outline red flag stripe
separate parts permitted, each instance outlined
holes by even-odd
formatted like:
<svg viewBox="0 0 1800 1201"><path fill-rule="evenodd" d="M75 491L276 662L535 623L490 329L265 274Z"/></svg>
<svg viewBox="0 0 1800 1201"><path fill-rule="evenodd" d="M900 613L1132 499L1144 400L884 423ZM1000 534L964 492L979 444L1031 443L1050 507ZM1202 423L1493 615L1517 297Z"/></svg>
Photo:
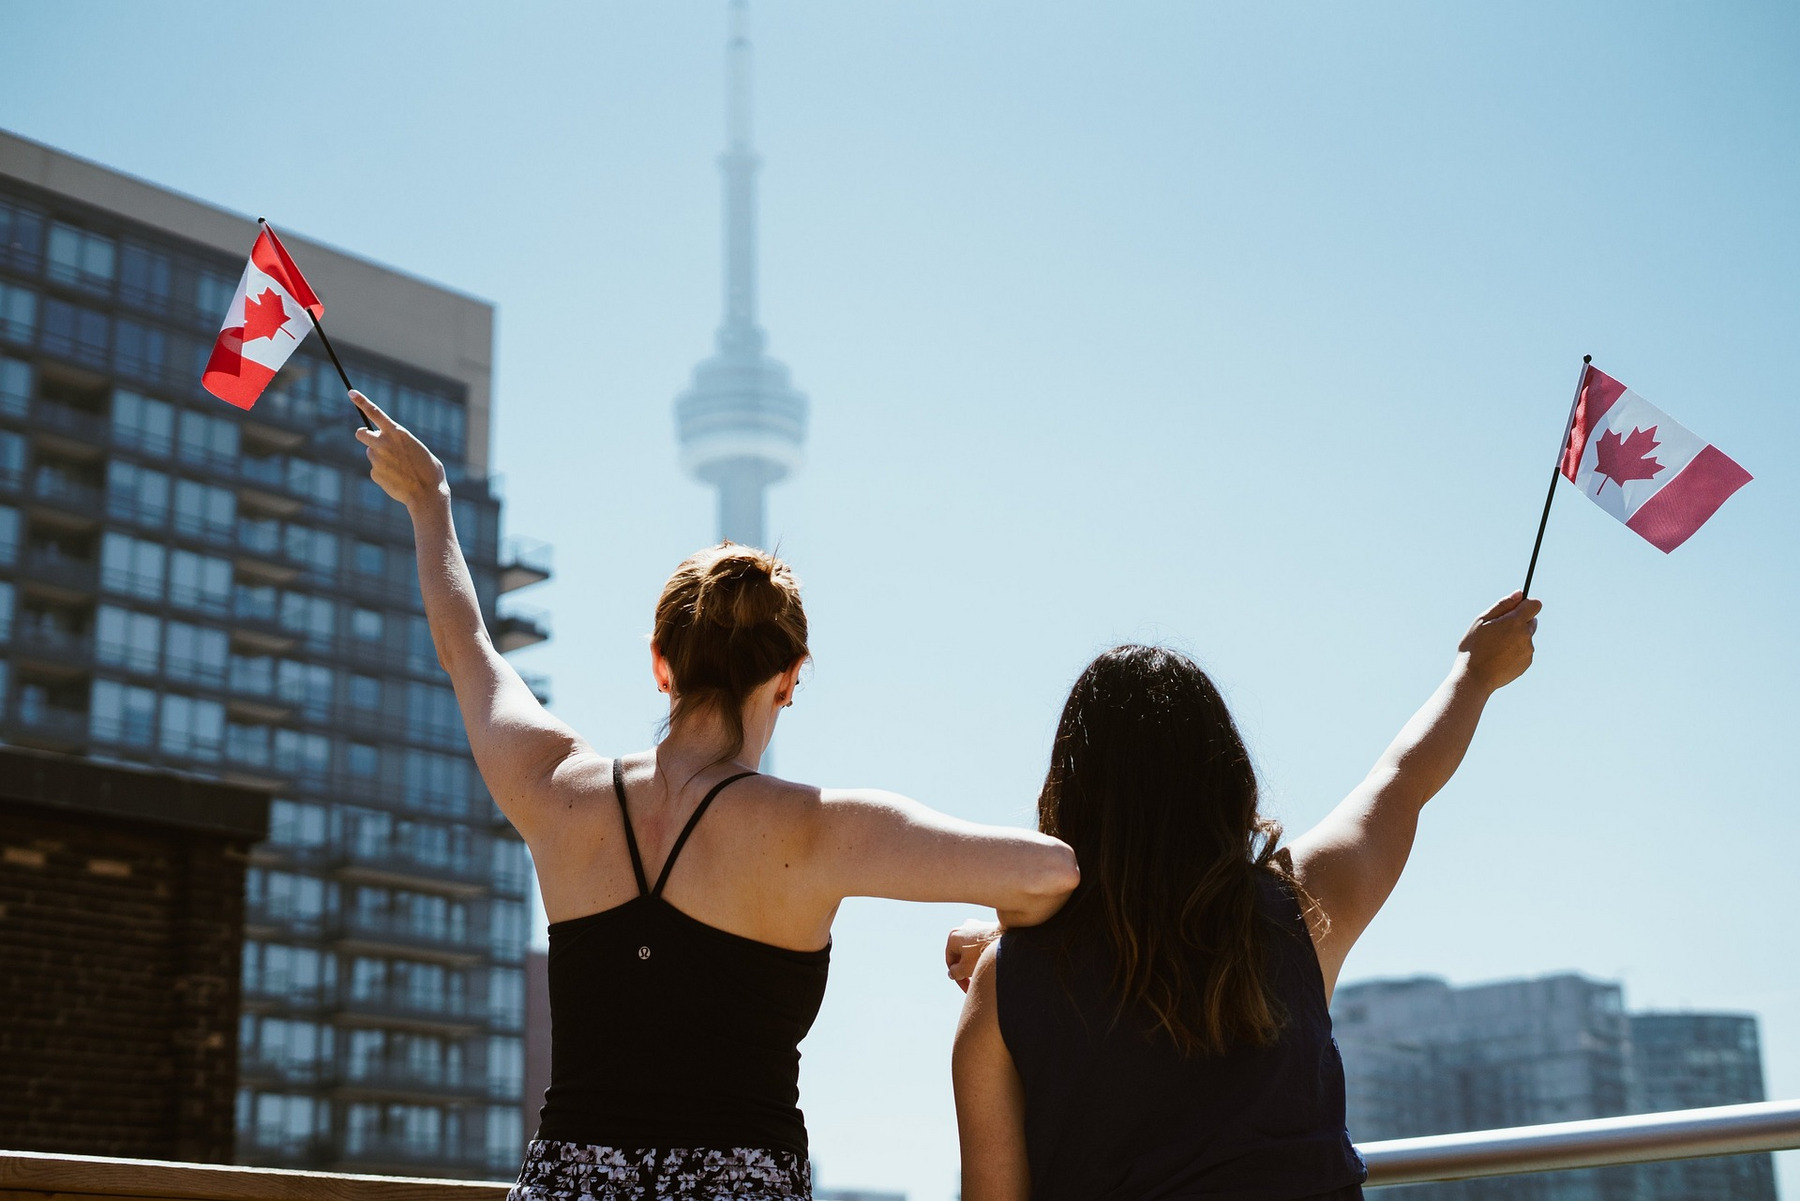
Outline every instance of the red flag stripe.
<svg viewBox="0 0 1800 1201"><path fill-rule="evenodd" d="M1673 479L1642 504L1625 524L1666 554L1684 542L1722 506L1726 499L1753 478L1740 465L1709 444Z"/></svg>
<svg viewBox="0 0 1800 1201"><path fill-rule="evenodd" d="M1607 413L1627 390L1625 386L1590 365L1586 369L1562 463L1562 474L1572 482L1576 480L1588 441Z"/></svg>
<svg viewBox="0 0 1800 1201"><path fill-rule="evenodd" d="M310 311L315 319L323 318L323 306L271 228L264 225L253 245L251 259L257 268L274 279L299 304Z"/></svg>
<svg viewBox="0 0 1800 1201"><path fill-rule="evenodd" d="M213 395L241 409L249 410L276 373L264 365L243 357L239 351L242 344L242 327L223 329L203 370L202 386Z"/></svg>

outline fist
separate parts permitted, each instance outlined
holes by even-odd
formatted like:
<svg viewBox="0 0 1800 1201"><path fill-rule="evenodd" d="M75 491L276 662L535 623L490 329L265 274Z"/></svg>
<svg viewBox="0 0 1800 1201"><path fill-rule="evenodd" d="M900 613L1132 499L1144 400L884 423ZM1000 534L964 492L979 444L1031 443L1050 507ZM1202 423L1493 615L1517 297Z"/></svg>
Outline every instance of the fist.
<svg viewBox="0 0 1800 1201"><path fill-rule="evenodd" d="M1459 644L1458 650L1466 659L1468 670L1491 689L1497 689L1515 680L1529 668L1534 654L1533 640L1542 606L1541 601L1524 598L1522 592L1515 592L1501 600L1475 620Z"/></svg>
<svg viewBox="0 0 1800 1201"><path fill-rule="evenodd" d="M970 919L950 932L947 939L945 956L949 977L965 992L979 960L986 948L1002 934L1002 927L996 922Z"/></svg>

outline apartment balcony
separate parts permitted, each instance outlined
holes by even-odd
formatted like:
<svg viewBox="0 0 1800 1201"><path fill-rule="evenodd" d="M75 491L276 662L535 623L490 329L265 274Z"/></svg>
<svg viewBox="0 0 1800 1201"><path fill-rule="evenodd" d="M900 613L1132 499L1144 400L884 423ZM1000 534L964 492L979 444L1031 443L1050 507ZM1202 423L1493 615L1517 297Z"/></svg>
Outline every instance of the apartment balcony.
<svg viewBox="0 0 1800 1201"><path fill-rule="evenodd" d="M13 660L21 667L28 667L43 675L71 677L80 675L92 668L94 654L94 642L91 635L71 633L51 624L32 622L21 624L14 630L11 643Z"/></svg>
<svg viewBox="0 0 1800 1201"><path fill-rule="evenodd" d="M88 741L89 715L85 712L32 702L22 696L12 707L7 722L9 740L22 745L58 751L74 751L82 749Z"/></svg>
<svg viewBox="0 0 1800 1201"><path fill-rule="evenodd" d="M497 615L493 634L495 645L501 653L508 653L546 641L550 637L548 614L542 610L528 609L522 607Z"/></svg>
<svg viewBox="0 0 1800 1201"><path fill-rule="evenodd" d="M397 845L382 846L355 846L339 850L330 862L335 875L343 883L401 887L457 896L480 896L490 891L490 874L485 865L467 861L445 861L412 852Z"/></svg>
<svg viewBox="0 0 1800 1201"><path fill-rule="evenodd" d="M552 548L548 542L515 537L508 539L502 552L498 576L498 591L503 594L546 581L552 576Z"/></svg>
<svg viewBox="0 0 1800 1201"><path fill-rule="evenodd" d="M383 1028L400 1028L448 1037L466 1037L486 1030L490 1019L484 1007L472 1001L466 1003L454 998L435 998L429 1003L400 994L358 998L345 997L331 1008L341 1026L379 1026Z"/></svg>
<svg viewBox="0 0 1800 1201"><path fill-rule="evenodd" d="M73 458L92 461L103 457L110 440L109 424L103 417L57 401L39 399L33 404L31 421L39 446Z"/></svg>
<svg viewBox="0 0 1800 1201"><path fill-rule="evenodd" d="M100 489L60 472L40 468L33 477L32 491L34 515L48 524L75 529L91 529L97 524L104 510L104 498Z"/></svg>
<svg viewBox="0 0 1800 1201"><path fill-rule="evenodd" d="M404 1177L407 1173L428 1170L465 1177L477 1177L491 1170L482 1157L464 1148L443 1148L437 1144L397 1139L346 1139L333 1165L342 1171ZM476 1197L474 1190L488 1186L470 1185L468 1194L458 1193L457 1197ZM445 1201L441 1193L437 1201ZM450 1182L438 1181L440 1186Z"/></svg>
<svg viewBox="0 0 1800 1201"><path fill-rule="evenodd" d="M484 940L471 932L428 928L396 919L352 912L339 915L328 929L327 936L343 953L396 954L425 959L453 966L472 966L488 957Z"/></svg>
<svg viewBox="0 0 1800 1201"><path fill-rule="evenodd" d="M77 601L94 596L98 586L98 565L93 562L39 549L28 553L24 561L25 584L27 588L63 601Z"/></svg>
<svg viewBox="0 0 1800 1201"><path fill-rule="evenodd" d="M486 1100L488 1093L484 1076L471 1071L442 1071L418 1070L403 1064L354 1065L337 1076L333 1083L333 1093L346 1100L375 1099L435 1103L459 1100L472 1102Z"/></svg>

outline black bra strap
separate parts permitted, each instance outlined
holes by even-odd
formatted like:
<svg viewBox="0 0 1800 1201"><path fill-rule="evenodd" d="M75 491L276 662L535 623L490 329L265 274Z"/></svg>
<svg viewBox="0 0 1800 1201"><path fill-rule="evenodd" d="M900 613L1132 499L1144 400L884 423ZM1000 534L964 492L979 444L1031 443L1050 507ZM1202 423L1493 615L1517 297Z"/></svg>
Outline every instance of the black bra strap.
<svg viewBox="0 0 1800 1201"><path fill-rule="evenodd" d="M681 832L669 853L658 879L650 894L654 897L660 897L672 869L687 840L711 804L723 789L734 782L759 773L746 771L727 778L716 785L707 793Z"/></svg>
<svg viewBox="0 0 1800 1201"><path fill-rule="evenodd" d="M613 758L613 784L621 812L628 849L640 896L645 894L649 891L645 874L626 802L622 759Z"/></svg>

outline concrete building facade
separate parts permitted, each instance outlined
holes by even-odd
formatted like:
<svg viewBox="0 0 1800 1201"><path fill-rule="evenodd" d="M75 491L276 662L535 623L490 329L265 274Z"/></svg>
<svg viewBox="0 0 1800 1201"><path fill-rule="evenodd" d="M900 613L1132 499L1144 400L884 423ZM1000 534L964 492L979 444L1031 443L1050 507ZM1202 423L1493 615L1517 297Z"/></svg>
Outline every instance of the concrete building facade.
<svg viewBox="0 0 1800 1201"><path fill-rule="evenodd" d="M253 409L242 413L202 392L198 380L256 231L253 221L9 134L0 133L0 738L13 743L212 776L271 791L271 831L247 869L236 1154L245 1163L477 1177L510 1169L519 1153L528 867L523 847L480 784L422 614L407 516L368 480L353 413L315 335L304 343ZM333 340L354 383L428 442L452 471L456 521L489 626L507 651L547 636L535 616L496 612L501 593L548 577L543 554L502 555L499 507L487 464L493 310L489 304L285 233L286 244L325 302Z"/></svg>
<svg viewBox="0 0 1800 1201"><path fill-rule="evenodd" d="M1569 1121L1641 1112L1763 1100L1760 1058L1753 1016L1711 1014L1627 1014L1621 985L1564 974L1457 988L1432 977L1342 985L1332 1000L1334 1030L1346 1067L1349 1131L1359 1141ZM1764 1154L1662 1166L1558 1172L1409 1187L1408 1196L1451 1201L1775 1201L1772 1160Z"/></svg>

